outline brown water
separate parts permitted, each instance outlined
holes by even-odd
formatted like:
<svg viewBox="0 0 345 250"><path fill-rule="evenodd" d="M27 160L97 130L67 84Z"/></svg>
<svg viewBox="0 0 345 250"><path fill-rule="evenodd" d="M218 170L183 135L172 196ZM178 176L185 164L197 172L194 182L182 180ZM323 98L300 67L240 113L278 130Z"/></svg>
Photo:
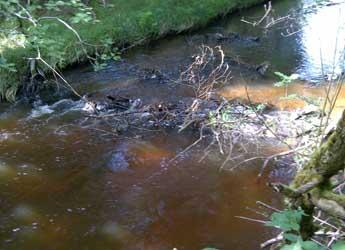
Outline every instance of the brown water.
<svg viewBox="0 0 345 250"><path fill-rule="evenodd" d="M257 180L262 164L261 160L249 162L235 171L219 171L224 158L215 152L200 163L206 144L201 144L169 164L169 160L197 139L198 135L192 132L178 133L166 130L148 131L133 127L131 133L115 136L107 124L87 117L81 111L82 103L69 99L54 104L36 103L32 106L25 103L0 106L0 249L51 250L164 249L201 249L205 247L240 250L258 249L260 243L274 236L276 232L260 224L239 219L234 216L261 217L245 208L256 208L256 201L260 200L276 207L282 207L281 197L265 186L267 182L289 180L293 171L286 165L272 166L261 179ZM277 13L287 14L293 6L300 15L294 24L306 30L284 40L280 35L283 25L267 33L239 22L241 16L254 17L262 15L262 7L255 8L218 22L203 31L171 38L131 51L123 57L125 61L111 64L105 70L95 73L87 67L65 73L82 94L113 90L122 91L133 97L148 100L178 98L187 94L173 86L165 85L154 80L143 80L137 76L136 68L158 69L171 78L177 77L179 73L191 60L190 56L196 52L198 45L205 42L199 35L218 32L238 32L243 35L260 36L262 41L259 45L242 42L222 45L227 54L240 56L246 63L257 64L270 59L274 71L300 74L303 80L290 86L288 91L309 97L318 98L323 94L323 87L310 87L310 83L322 78L314 50L310 51L309 40L316 21L338 12L338 6L307 8L311 1L282 1L276 5ZM229 98L243 98L246 94L243 87L244 81L249 84L251 100L271 103L283 109L294 109L306 105L301 101L285 101L279 98L285 94L285 89L272 87L275 78L267 77L263 79L251 72L242 73L242 68L233 68L233 78L227 87L221 90L221 94ZM279 145L260 145L260 155L270 155L285 149ZM345 93L341 92L337 108L344 107ZM257 149L253 147L247 153L247 157L257 156ZM237 162L230 162L228 167L236 166Z"/></svg>
<svg viewBox="0 0 345 250"><path fill-rule="evenodd" d="M249 95L250 101L257 103L263 103L274 106L281 110L285 110L290 111L306 107L310 103L314 103L321 108L323 107L328 87L322 84L314 86L305 84L305 82L296 81L287 87L272 87L272 81L259 81L254 84L245 87L247 83L240 80L235 84L224 88L219 91L219 94L229 99L239 99L247 101ZM334 120L338 120L342 114L342 113L345 108L345 89L343 86L339 92L331 116ZM330 88L329 95L332 98L337 94L335 86ZM294 94L295 98L286 98L286 93L290 96ZM327 105L325 110L329 110L329 105Z"/></svg>
<svg viewBox="0 0 345 250"><path fill-rule="evenodd" d="M209 160L198 164L198 160L202 155L202 147L186 154L174 164L167 164L169 159L195 139L192 134L166 134L162 132L152 133L142 138L116 138L85 128L70 126L56 130L59 125L54 122L47 122L32 120L9 121L1 126L2 132L6 131L7 137L2 140L0 149L1 155L0 175L1 183L1 208L0 229L1 249L174 249L200 249L207 246L213 246L224 249L255 249L262 240L272 236L271 230L259 224L243 221L234 217L236 215L254 216L252 212L246 210L247 206L256 208L255 200L260 200L277 207L281 205L280 198L265 186L267 181L282 180L282 172L278 171L257 181L258 161L238 171L229 173L219 171L220 160Z"/></svg>

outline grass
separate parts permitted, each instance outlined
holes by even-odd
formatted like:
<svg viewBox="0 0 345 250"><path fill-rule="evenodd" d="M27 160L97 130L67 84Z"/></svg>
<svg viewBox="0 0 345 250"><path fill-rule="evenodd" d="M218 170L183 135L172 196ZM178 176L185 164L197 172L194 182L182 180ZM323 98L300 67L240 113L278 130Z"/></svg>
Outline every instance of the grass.
<svg viewBox="0 0 345 250"><path fill-rule="evenodd" d="M156 39L170 33L178 33L193 28L199 27L204 25L214 18L242 8L245 8L264 0L106 0L108 6L104 7L100 0L90 0L89 5L93 7L99 22L94 24L85 24L74 27L78 32L83 40L91 44L100 44L106 39L110 40L114 46L119 47L126 45L131 45L144 40L151 40ZM51 41L57 41L47 45L48 49L42 49L42 57L51 64L55 65L61 69L69 65L77 63L86 59L85 55L74 34L59 23L45 33ZM29 46L25 48L21 47L14 47L9 45L0 47L0 52L7 61L7 63L14 63L16 72L13 72L0 68L0 94L3 99L12 99L17 91L23 84L28 75L29 68L27 58L35 56L35 50ZM95 48L90 46L88 49L90 54L95 54ZM53 46L55 55L51 52ZM0 46L2 41L0 37Z"/></svg>

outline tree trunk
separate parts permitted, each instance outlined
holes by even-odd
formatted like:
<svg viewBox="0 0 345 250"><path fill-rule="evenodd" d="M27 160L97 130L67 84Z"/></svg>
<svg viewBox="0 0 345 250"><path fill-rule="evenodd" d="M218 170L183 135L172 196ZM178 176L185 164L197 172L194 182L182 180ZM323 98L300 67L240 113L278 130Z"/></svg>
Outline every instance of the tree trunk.
<svg viewBox="0 0 345 250"><path fill-rule="evenodd" d="M315 208L318 208L330 215L341 219L345 219L345 196L336 194L332 191L333 187L330 179L345 168L345 110L335 130L323 144L313 154L311 158L301 171L298 172L290 186L286 186L279 184L273 184L277 189L288 197L291 204L292 208L296 208L301 207L307 215L302 217L301 229L301 234L304 239L310 238L314 234L313 220L312 216Z"/></svg>

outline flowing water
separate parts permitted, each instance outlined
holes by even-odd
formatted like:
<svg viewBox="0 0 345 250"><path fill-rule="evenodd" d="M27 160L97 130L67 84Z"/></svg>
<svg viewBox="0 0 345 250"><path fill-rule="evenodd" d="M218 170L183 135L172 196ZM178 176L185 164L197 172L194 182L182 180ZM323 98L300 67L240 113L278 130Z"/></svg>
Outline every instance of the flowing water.
<svg viewBox="0 0 345 250"><path fill-rule="evenodd" d="M187 132L179 134L175 131L158 129L154 131L131 127L131 133L114 136L106 123L87 117L82 110L83 104L66 96L57 102L1 104L0 112L0 249L50 250L75 249L105 250L110 249L201 249L205 247L214 247L220 249L258 249L260 243L274 236L276 232L264 225L243 220L234 216L259 217L246 207L257 208L256 201L260 200L278 208L282 206L281 197L265 185L269 181L288 181L294 171L284 164L271 168L261 179L257 179L263 161L252 161L233 172L218 171L223 159L216 154L201 162L205 145L200 145L182 155L174 162L169 161L198 138L198 134ZM314 98L324 95L323 85L314 85L333 72L340 74L344 70L341 59L344 33L339 21L345 5L333 1L316 5L311 1L295 0L274 2L275 15L291 15L290 21L279 24L267 31L240 21L242 16L247 20L258 20L263 14L263 7L259 6L217 21L202 31L172 37L129 51L121 62L112 63L105 69L97 73L88 67L71 70L65 74L82 94L93 92L121 91L130 96L152 102L190 95L183 90L155 80L155 76L145 80L137 76L136 69L156 69L171 78L177 78L196 52L199 45L204 43L214 46L220 42L211 38L220 33L225 34L238 33L241 37L232 41L222 41L221 45L228 56L236 55L246 65L256 65L269 60L273 71L279 71L287 74L298 73L302 79L289 87L288 92ZM284 101L279 97L285 94L285 89L272 87L275 78L268 76L263 78L250 70L234 66L232 80L219 93L228 98L243 98L246 94L242 85L248 84L252 99L259 102L266 102L276 105L282 109L294 109L305 105L304 101ZM284 150L280 145L261 145L261 151L268 155ZM344 105L345 93L341 92L337 108L341 109ZM248 152L248 157L254 156L256 152ZM286 38L286 32L295 33ZM323 63L321 68L320 53Z"/></svg>

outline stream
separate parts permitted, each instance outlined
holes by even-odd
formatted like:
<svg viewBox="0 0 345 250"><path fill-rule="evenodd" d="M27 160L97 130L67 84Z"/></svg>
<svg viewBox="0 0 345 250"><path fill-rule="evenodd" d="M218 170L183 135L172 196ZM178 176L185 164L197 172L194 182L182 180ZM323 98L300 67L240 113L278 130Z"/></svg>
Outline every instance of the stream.
<svg viewBox="0 0 345 250"><path fill-rule="evenodd" d="M46 94L31 104L23 101L0 105L0 249L47 250L78 249L82 250L133 249L157 250L163 249L196 250L208 247L237 250L258 249L261 243L275 236L277 231L262 224L241 219L235 216L259 218L251 209L258 209L257 200L276 208L283 208L282 197L266 186L267 182L288 182L295 172L285 163L271 164L260 179L257 178L263 163L263 159L251 161L233 171L219 171L224 159L216 152L200 162L207 144L202 143L171 161L178 154L198 139L199 133L187 130L178 134L177 129L132 127L116 137L109 129L109 124L85 115L84 104L63 90L55 95ZM105 69L96 72L88 65L66 70L65 75L78 92L100 100L110 93L128 97L134 100L140 99L143 103L156 103L182 100L193 95L186 88L169 83L169 79L177 79L190 63L202 43L212 47L220 45L229 58L237 58L241 63L230 64L232 72L230 81L217 92L227 99L247 97L243 85L249 85L249 94L253 101L272 104L281 110L293 110L306 106L305 101L281 99L286 89L273 87L273 83L278 80L272 72L278 71L287 74L298 74L300 79L288 88L288 92L311 98L318 98L324 94L324 78L342 75L345 69L343 57L345 34L343 25L340 21L345 8L343 1L325 1L318 4L307 0L284 0L273 3L274 14L279 17L290 15L287 21L275 25L268 30L241 21L242 17L248 21L258 20L264 13L262 5L216 20L204 29L170 37L127 51L118 62L110 62ZM264 155L271 155L285 150L284 146L277 143L259 145ZM345 106L345 91L341 91L336 107L336 116ZM270 62L269 72L263 76L254 69L264 62ZM246 153L248 158L257 156L258 148L252 147Z"/></svg>

